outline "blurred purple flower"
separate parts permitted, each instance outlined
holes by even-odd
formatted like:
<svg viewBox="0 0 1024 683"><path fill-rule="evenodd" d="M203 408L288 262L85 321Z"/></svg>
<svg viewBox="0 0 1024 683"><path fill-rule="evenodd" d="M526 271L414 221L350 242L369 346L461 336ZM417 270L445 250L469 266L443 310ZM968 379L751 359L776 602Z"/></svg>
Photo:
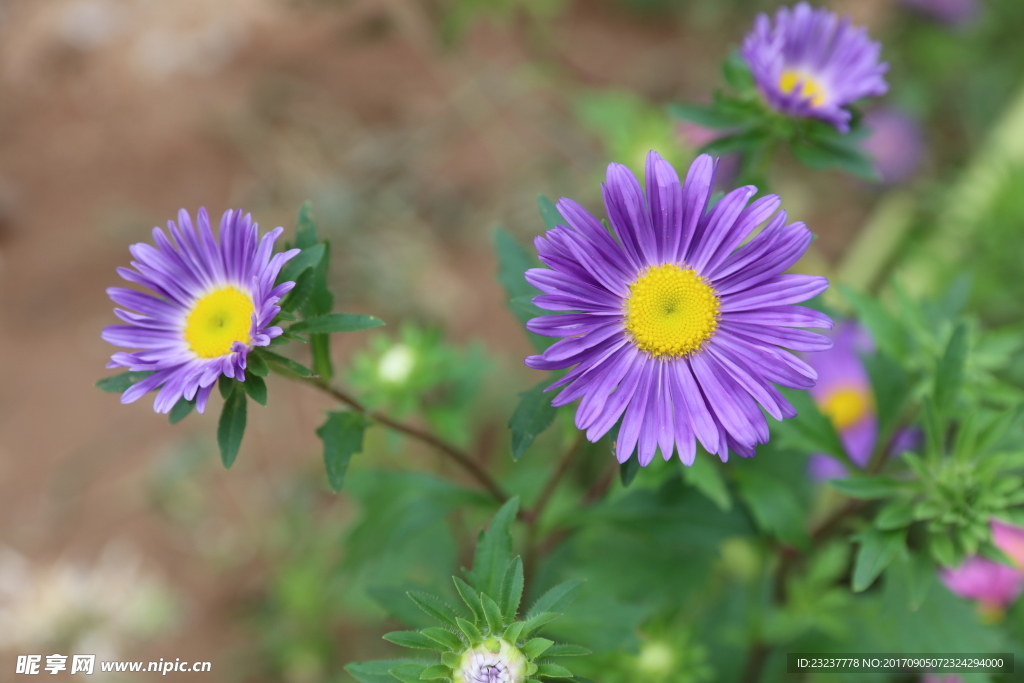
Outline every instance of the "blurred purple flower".
<svg viewBox="0 0 1024 683"><path fill-rule="evenodd" d="M963 683L963 680L958 676L954 674L943 676L936 674L926 674L922 679L922 683Z"/></svg>
<svg viewBox="0 0 1024 683"><path fill-rule="evenodd" d="M901 0L904 5L920 13L928 16L940 22L953 26L959 26L969 23L979 14L980 5L977 0Z"/></svg>
<svg viewBox="0 0 1024 683"><path fill-rule="evenodd" d="M912 176L920 165L924 152L924 143L920 128L912 118L895 109L880 107L869 112L864 119L864 124L870 131L863 144L864 151L870 156L884 184L894 184L902 182Z"/></svg>
<svg viewBox="0 0 1024 683"><path fill-rule="evenodd" d="M781 8L776 12L774 22L765 14L758 15L753 30L745 37L741 53L748 64L756 84L770 106L788 115L821 119L844 133L848 132L851 113L845 108L860 98L885 94L888 88L884 77L889 65L879 61L881 45L869 39L866 28L850 26L850 22L825 9L813 9L808 3L802 2L791 8Z"/></svg>
<svg viewBox="0 0 1024 683"><path fill-rule="evenodd" d="M999 612L1016 600L1024 587L1024 572L979 556L967 558L957 569L940 569L940 578L949 590L962 597L978 601L982 610L986 612Z"/></svg>

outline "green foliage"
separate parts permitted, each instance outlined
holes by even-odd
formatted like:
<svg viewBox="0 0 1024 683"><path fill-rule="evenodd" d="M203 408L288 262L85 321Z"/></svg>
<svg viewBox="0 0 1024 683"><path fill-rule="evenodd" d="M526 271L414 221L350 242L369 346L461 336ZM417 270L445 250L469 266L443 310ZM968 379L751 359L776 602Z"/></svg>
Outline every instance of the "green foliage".
<svg viewBox="0 0 1024 683"><path fill-rule="evenodd" d="M364 434L369 424L364 415L356 412L344 411L346 412L330 412L324 424L316 431L323 444L324 460L329 482L333 490L337 492L342 488L351 457L362 451Z"/></svg>
<svg viewBox="0 0 1024 683"><path fill-rule="evenodd" d="M537 436L548 428L554 421L557 409L551 406L551 396L544 391L550 382L544 381L527 391L519 394L520 401L508 424L511 431L511 452L514 460L519 460Z"/></svg>
<svg viewBox="0 0 1024 683"><path fill-rule="evenodd" d="M241 388L242 382L230 382L218 425L217 434L217 441L222 462L225 468L230 468L238 453L246 425L246 392Z"/></svg>
<svg viewBox="0 0 1024 683"><path fill-rule="evenodd" d="M135 384L141 381L152 374L152 372L130 371L99 380L94 385L102 391L110 393L122 393Z"/></svg>

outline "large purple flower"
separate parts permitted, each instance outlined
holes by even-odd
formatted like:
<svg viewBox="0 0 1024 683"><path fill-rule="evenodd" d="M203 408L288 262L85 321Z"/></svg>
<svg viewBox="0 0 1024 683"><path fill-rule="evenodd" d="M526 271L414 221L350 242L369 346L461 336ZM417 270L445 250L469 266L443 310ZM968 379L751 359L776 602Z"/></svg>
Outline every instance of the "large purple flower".
<svg viewBox="0 0 1024 683"><path fill-rule="evenodd" d="M816 296L829 286L825 277L781 274L798 260L811 241L811 232L801 223L788 224L778 196L765 196L747 205L757 188L749 185L730 192L708 210L717 164L706 154L695 159L682 185L673 167L651 151L646 164L646 193L625 165L610 164L602 191L612 231L574 201L563 198L557 206L566 222L534 241L540 258L549 267L527 270L526 279L544 293L533 300L539 308L566 313L534 318L526 326L537 334L564 338L525 363L541 370L573 369L547 389L565 387L551 403L559 407L581 398L575 424L594 442L622 420L615 449L619 462L625 462L637 448L640 465L648 465L659 447L666 461L675 450L687 466L694 461L696 441L726 461L730 449L746 458L769 437L767 422L758 404L775 419L795 416L795 410L771 383L804 389L812 388L818 373L781 347L804 351L823 350L833 344L827 337L791 327L831 328L831 319L813 309L792 305ZM746 237L766 220L767 226L745 245Z"/></svg>
<svg viewBox="0 0 1024 683"><path fill-rule="evenodd" d="M792 8L781 8L776 12L774 24L765 14L758 15L754 28L745 38L741 53L749 65L755 82L768 103L777 110L793 116L817 118L827 122L843 133L848 132L851 115L846 107L862 97L883 95L888 89L884 77L889 65L879 61L881 46L869 39L866 29L851 26L848 19L842 19L825 9L814 9L802 2Z"/></svg>
<svg viewBox="0 0 1024 683"><path fill-rule="evenodd" d="M258 240L258 226L239 211L227 211L221 220L219 244L214 238L206 209L198 210L198 234L187 211L180 210L177 223L167 222L173 243L160 228L153 228L155 247L143 242L130 246L133 269L117 268L120 276L149 290L152 294L115 286L106 290L113 301L128 310L116 308L114 313L128 324L107 326L101 337L114 345L141 350L115 353L107 367L125 367L132 371L149 371L154 373L123 392L122 404L135 401L150 390L160 388L153 407L157 412L168 413L180 398L195 399L198 412L203 412L213 385L221 375L243 381L248 354L254 346L267 346L283 329L269 325L281 308L275 304L295 285L292 281L274 285L283 264L300 252L296 249L272 255L273 244L283 231L280 227Z"/></svg>

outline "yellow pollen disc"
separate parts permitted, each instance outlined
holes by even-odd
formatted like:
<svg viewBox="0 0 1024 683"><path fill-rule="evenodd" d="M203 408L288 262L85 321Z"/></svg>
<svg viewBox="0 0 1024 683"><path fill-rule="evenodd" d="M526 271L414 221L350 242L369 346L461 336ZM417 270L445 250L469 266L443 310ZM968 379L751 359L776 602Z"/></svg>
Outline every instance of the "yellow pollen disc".
<svg viewBox="0 0 1024 683"><path fill-rule="evenodd" d="M859 422L873 407L873 397L861 388L841 387L827 394L819 407L822 413L829 417L837 430L842 430Z"/></svg>
<svg viewBox="0 0 1024 683"><path fill-rule="evenodd" d="M784 70L780 78L779 86L783 93L790 94L800 86L799 95L805 98L809 98L814 107L821 107L826 102L826 91L820 82L806 74L795 70Z"/></svg>
<svg viewBox="0 0 1024 683"><path fill-rule="evenodd" d="M249 344L254 305L250 296L233 287L225 287L209 294L198 300L186 319L184 336L191 349L201 358L213 358L229 353L234 342L239 341Z"/></svg>
<svg viewBox="0 0 1024 683"><path fill-rule="evenodd" d="M653 356L681 357L696 352L712 336L718 325L720 302L711 286L693 270L684 269L672 264L648 268L630 287L630 293L626 301L626 327L638 347Z"/></svg>

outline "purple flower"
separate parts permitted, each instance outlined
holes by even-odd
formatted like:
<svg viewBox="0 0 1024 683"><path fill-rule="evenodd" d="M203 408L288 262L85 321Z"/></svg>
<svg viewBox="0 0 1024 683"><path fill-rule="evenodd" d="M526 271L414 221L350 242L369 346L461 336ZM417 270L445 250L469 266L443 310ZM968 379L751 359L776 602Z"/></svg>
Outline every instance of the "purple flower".
<svg viewBox="0 0 1024 683"><path fill-rule="evenodd" d="M884 184L899 183L911 177L920 165L924 151L924 144L919 126L913 119L897 110L883 107L872 110L864 118L865 126L871 131L863 144L864 150L871 158Z"/></svg>
<svg viewBox="0 0 1024 683"><path fill-rule="evenodd" d="M980 602L983 612L997 613L1016 600L1024 587L1024 572L979 556L969 557L957 569L940 569L940 578L950 591L962 597Z"/></svg>
<svg viewBox="0 0 1024 683"><path fill-rule="evenodd" d="M921 13L927 15L940 22L953 26L959 26L970 22L978 15L980 8L978 0L901 0L904 5Z"/></svg>
<svg viewBox="0 0 1024 683"><path fill-rule="evenodd" d="M770 438L762 408L777 420L797 414L772 383L804 389L812 388L818 373L782 347L804 352L828 349L829 338L793 327L831 328L831 319L812 309L793 305L818 295L828 287L826 278L782 273L797 261L810 243L812 233L801 223L788 224L778 196L765 196L747 205L757 190L752 185L729 192L708 210L717 164L706 154L695 159L682 185L673 167L651 151L646 164L646 193L625 165L610 164L603 193L612 234L578 203L564 198L557 205L566 222L534 240L540 259L549 267L527 270L526 279L544 293L533 300L539 308L562 313L531 319L526 326L537 334L561 338L542 354L525 359L528 366L543 370L572 369L547 389L564 388L551 403L557 407L580 399L575 424L596 442L622 418L616 445L617 460L624 463L637 449L640 465L647 466L659 448L666 461L675 450L687 466L694 461L696 440L726 461L730 449L744 457L754 456L754 447ZM745 238L766 220L766 228L744 245Z"/></svg>
<svg viewBox="0 0 1024 683"><path fill-rule="evenodd" d="M878 424L871 384L860 354L873 352L873 342L867 332L855 322L848 321L838 326L831 336L834 342L833 348L809 356L808 363L818 374L818 382L810 392L821 412L831 419L851 460L861 467L865 467L870 460L878 439ZM814 479L820 481L848 476L844 465L830 456L823 454L813 454L809 461L810 476Z"/></svg>
<svg viewBox="0 0 1024 683"><path fill-rule="evenodd" d="M295 285L291 282L274 285L283 264L300 252L296 249L271 256L273 245L284 229L280 227L258 240L258 226L239 211L227 211L222 217L218 244L213 235L206 209L198 210L198 234L187 211L179 211L178 224L167 222L173 244L160 228L153 228L155 247L144 242L129 247L133 257L132 268L117 268L120 276L151 291L147 293L115 286L106 290L113 301L128 310L115 308L115 314L128 324L107 326L101 337L114 345L142 350L115 353L107 367L125 367L132 371L149 371L153 373L124 392L120 402L131 403L149 391L160 388L153 407L157 412L168 413L180 398L195 399L198 412L203 412L213 385L221 375L243 381L248 353L255 346L267 346L283 329L269 325L281 308L275 304Z"/></svg>
<svg viewBox="0 0 1024 683"><path fill-rule="evenodd" d="M754 28L745 38L741 53L749 65L755 82L770 106L786 114L821 119L844 133L848 131L851 114L844 108L862 97L883 95L888 89L884 76L889 66L879 61L881 46L869 39L866 29L851 26L849 22L824 9L815 9L803 2L792 8L781 8L776 12L774 24L765 14L758 15Z"/></svg>

